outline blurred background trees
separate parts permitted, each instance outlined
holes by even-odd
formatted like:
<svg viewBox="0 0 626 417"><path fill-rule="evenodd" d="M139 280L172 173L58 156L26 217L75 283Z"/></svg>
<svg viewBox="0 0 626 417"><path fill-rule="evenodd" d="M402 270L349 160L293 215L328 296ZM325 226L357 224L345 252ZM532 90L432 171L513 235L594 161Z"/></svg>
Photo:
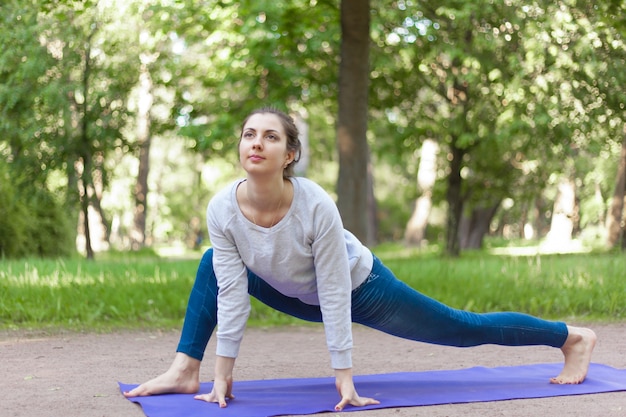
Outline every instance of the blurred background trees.
<svg viewBox="0 0 626 417"><path fill-rule="evenodd" d="M626 45L625 2L614 0L599 5L592 1L470 3L449 0L432 7L428 2L402 0L374 4L361 0L334 2L323 0L259 1L33 0L5 0L0 9L0 256L64 256L77 250L88 257L110 248L122 250L177 244L193 248L205 243L204 210L212 194L242 172L237 167L236 144L239 125L249 110L269 104L291 113L307 133L307 161L300 172L318 181L336 198L346 225L367 243L402 240L411 245L439 244L447 254L458 255L462 250L483 247L485 236L530 240L562 249L579 245L611 247L626 246L624 196L626 189ZM369 10L369 23L350 31L349 10ZM342 138L342 126L348 124L348 136Z"/></svg>

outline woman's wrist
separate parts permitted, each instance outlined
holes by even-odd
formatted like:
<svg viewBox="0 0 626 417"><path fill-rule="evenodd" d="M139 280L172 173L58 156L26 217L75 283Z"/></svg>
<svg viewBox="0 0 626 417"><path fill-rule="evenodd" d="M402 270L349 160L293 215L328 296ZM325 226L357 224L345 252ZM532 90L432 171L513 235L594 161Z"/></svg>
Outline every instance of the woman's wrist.
<svg viewBox="0 0 626 417"><path fill-rule="evenodd" d="M218 355L217 354L215 364L215 377L218 378L226 378L224 379L232 378L232 375L236 358L232 358Z"/></svg>
<svg viewBox="0 0 626 417"><path fill-rule="evenodd" d="M352 368L345 368L343 369L335 369L335 377L338 379L348 378L352 378Z"/></svg>

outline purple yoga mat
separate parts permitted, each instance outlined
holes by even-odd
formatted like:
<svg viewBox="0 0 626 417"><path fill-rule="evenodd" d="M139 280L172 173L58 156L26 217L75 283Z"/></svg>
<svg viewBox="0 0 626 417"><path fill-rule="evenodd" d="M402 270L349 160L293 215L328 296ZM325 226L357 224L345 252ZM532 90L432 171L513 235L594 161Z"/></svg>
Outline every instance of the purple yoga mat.
<svg viewBox="0 0 626 417"><path fill-rule="evenodd" d="M557 385L549 383L549 378L558 374L563 364L534 364L521 366L492 368L476 367L466 369L354 376L355 384L360 395L378 399L382 404L358 408L349 406L342 411L350 411L457 403L464 403L588 394L619 391L626 391L626 371L599 364L591 364L587 378L584 383L576 385ZM305 415L332 411L339 398L334 385L334 377L244 381L235 381L233 391L236 398L230 402L227 408L221 409L215 404L193 399L194 395L182 394L169 394L128 399L141 405L147 417L205 417L209 415L224 417L270 417L284 415ZM212 383L201 383L200 393L211 392ZM138 384L119 384L121 391L131 390Z"/></svg>

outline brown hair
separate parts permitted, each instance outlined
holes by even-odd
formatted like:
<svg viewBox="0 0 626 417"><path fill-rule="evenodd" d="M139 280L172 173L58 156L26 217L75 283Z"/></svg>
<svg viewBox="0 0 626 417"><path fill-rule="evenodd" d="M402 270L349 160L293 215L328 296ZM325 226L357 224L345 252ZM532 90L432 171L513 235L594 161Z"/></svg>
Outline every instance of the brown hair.
<svg viewBox="0 0 626 417"><path fill-rule="evenodd" d="M294 152L294 158L284 170L283 173L283 177L290 177L294 176L294 165L300 160L301 152L301 143L299 139L299 131L292 117L277 109L272 107L263 107L253 111L246 117L241 126L242 131L251 116L258 114L272 114L278 117L285 131L287 142L286 146L288 152ZM240 141L241 139L241 133L240 135Z"/></svg>

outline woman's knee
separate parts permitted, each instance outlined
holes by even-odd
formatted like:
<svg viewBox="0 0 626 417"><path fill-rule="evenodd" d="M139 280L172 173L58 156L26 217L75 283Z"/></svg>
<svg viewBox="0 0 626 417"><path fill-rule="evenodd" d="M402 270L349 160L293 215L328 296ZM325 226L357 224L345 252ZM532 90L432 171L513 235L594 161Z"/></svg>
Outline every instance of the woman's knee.
<svg viewBox="0 0 626 417"><path fill-rule="evenodd" d="M210 265L212 266L213 248L208 248L204 253L201 260L201 264L205 264Z"/></svg>
<svg viewBox="0 0 626 417"><path fill-rule="evenodd" d="M196 285L205 285L204 283L208 281L209 282L215 281L215 275L213 267L213 249L209 248L203 255L197 269L196 278Z"/></svg>

